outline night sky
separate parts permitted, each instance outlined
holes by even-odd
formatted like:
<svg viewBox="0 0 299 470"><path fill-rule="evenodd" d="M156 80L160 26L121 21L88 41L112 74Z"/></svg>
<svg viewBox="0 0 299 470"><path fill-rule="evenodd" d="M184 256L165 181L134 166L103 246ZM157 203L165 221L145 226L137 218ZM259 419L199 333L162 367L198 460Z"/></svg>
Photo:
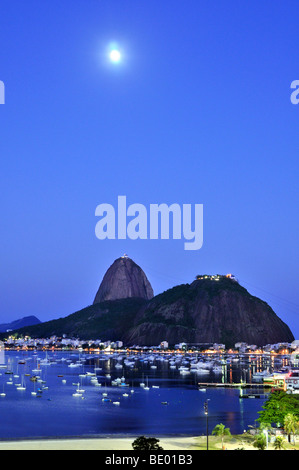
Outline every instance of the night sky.
<svg viewBox="0 0 299 470"><path fill-rule="evenodd" d="M126 253L143 268L157 294L177 284L192 282L197 274L233 273L250 292L266 301L299 338L298 245L298 199L299 107L291 103L291 81L299 79L298 62L299 38L296 0L247 2L232 0L149 0L77 0L73 2L62 0L12 0L2 3L0 14L0 79L5 85L5 105L0 105L1 256L0 293L0 323L9 322L31 314L43 321L63 317L92 303L104 273L116 258ZM204 204L203 247L197 251L184 251L184 240L98 240L95 235L95 208L102 203L110 203L116 208L118 195L126 195L128 204ZM109 62L108 52L111 44L118 46L122 57L119 63Z"/></svg>

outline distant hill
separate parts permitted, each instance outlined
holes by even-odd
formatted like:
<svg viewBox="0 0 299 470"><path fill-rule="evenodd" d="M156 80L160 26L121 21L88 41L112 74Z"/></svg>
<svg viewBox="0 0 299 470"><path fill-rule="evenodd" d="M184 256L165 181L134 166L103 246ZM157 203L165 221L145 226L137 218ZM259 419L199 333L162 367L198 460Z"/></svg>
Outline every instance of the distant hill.
<svg viewBox="0 0 299 470"><path fill-rule="evenodd" d="M13 321L14 322L0 324L0 332L5 332L8 330L13 330L37 324L40 324L41 322L37 317L33 316L29 316Z"/></svg>
<svg viewBox="0 0 299 470"><path fill-rule="evenodd" d="M49 337L54 335L61 336L65 334L69 337L77 337L83 339L102 339L103 341L110 340L121 339L129 326L132 325L137 314L146 302L144 299L136 298L129 298L110 301L106 301L89 306L65 317L31 326L21 328L16 331L22 335L28 335L34 338L42 338Z"/></svg>

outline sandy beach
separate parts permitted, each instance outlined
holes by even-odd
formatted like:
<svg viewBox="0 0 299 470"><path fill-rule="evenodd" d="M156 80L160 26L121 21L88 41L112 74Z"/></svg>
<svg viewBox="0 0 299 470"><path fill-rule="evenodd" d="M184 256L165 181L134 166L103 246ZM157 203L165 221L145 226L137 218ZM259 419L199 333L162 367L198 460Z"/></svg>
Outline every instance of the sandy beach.
<svg viewBox="0 0 299 470"><path fill-rule="evenodd" d="M14 451L19 450L40 450L49 451L53 450L84 451L92 451L96 450L107 451L133 451L132 444L136 437L124 437L109 436L105 437L85 438L69 438L14 440L0 441L0 450L10 450ZM183 437L179 436L178 437L173 436L169 437L158 437L160 446L166 451L181 451L185 453L196 450L206 450L206 436ZM224 445L225 450L234 450L242 448L244 450L257 450L253 445L253 441L248 440L243 436L234 436L232 440L227 440ZM209 436L209 450L222 450L221 440L213 436ZM289 449L298 449L298 447L290 444ZM269 450L274 450L273 445L269 445Z"/></svg>
<svg viewBox="0 0 299 470"><path fill-rule="evenodd" d="M132 450L132 443L135 439L134 437L126 438L104 437L106 438L94 438L78 439L74 438L70 439L30 440L0 441L0 450L48 450L46 451L55 450L105 450L109 451L126 450ZM163 448L165 450L196 450L200 438L196 437L172 437L170 438L161 438L159 443Z"/></svg>

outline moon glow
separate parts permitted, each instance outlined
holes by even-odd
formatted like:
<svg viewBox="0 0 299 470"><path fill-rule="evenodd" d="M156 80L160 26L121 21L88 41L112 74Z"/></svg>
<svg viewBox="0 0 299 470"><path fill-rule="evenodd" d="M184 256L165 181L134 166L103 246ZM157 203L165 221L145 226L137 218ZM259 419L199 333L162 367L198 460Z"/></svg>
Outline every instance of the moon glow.
<svg viewBox="0 0 299 470"><path fill-rule="evenodd" d="M114 50L111 50L109 55L111 62L116 63L120 62L121 58L121 54L120 53L117 49L112 49Z"/></svg>

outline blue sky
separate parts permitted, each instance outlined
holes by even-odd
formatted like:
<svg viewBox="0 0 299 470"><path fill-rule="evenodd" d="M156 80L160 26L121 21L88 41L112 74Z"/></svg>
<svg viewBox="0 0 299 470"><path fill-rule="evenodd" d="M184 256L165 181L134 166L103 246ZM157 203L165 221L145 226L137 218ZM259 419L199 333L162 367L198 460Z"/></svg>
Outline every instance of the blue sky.
<svg viewBox="0 0 299 470"><path fill-rule="evenodd" d="M297 262L298 258L298 137L299 107L290 102L291 82L299 78L297 2L290 0L273 2L264 0L257 2L185 0L143 1L88 0L64 1L13 0L0 7L0 79L5 83L6 103L0 106L1 256L0 323L35 314L42 321L62 317L91 304L104 273L114 260L125 252L144 269L157 294L179 283L191 282L198 273L234 273L250 292L268 302L299 339L298 309L299 304ZM184 251L183 240L98 240L95 236L95 208L100 202L116 205L118 195L126 195L129 203L204 204L204 245L199 251ZM122 63L112 64L106 59L110 42L117 42L123 55Z"/></svg>

